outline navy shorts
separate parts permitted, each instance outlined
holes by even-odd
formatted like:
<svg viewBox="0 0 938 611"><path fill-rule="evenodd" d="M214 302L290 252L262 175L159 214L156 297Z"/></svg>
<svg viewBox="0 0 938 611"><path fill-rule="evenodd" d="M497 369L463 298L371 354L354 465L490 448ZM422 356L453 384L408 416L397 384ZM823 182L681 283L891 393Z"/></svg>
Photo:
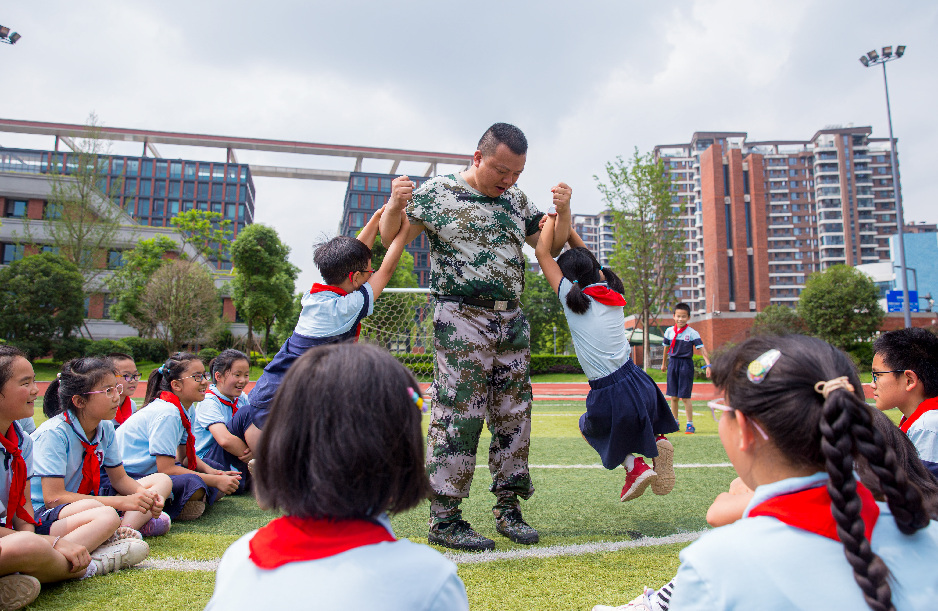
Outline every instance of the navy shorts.
<svg viewBox="0 0 938 611"><path fill-rule="evenodd" d="M61 512L69 503L58 505L51 509L45 508L34 512L34 517L36 522L35 529L36 534L43 535L49 535L51 527L55 521L57 521Z"/></svg>
<svg viewBox="0 0 938 611"><path fill-rule="evenodd" d="M666 395L670 397L685 398L691 398L694 379L694 367L692 358L672 358L668 360Z"/></svg>
<svg viewBox="0 0 938 611"><path fill-rule="evenodd" d="M216 443L212 443L201 458L209 463L219 464L223 467L215 467L224 470L234 469L241 472L242 476L238 489L234 494L240 494L251 489L250 473L246 464ZM254 409L249 405L238 410L226 427L230 434L244 441L246 431L253 422Z"/></svg>

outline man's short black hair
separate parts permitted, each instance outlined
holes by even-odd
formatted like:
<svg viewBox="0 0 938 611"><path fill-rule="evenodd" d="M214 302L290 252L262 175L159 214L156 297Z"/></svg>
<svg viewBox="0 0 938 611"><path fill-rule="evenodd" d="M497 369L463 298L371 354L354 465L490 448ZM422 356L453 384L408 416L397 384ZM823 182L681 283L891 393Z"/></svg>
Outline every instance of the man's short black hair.
<svg viewBox="0 0 938 611"><path fill-rule="evenodd" d="M357 343L342 343L312 348L291 366L276 393L258 450L255 471L256 494L261 505L296 517L346 519L374 519L384 512L397 513L414 508L428 496L430 489L424 461L424 437L421 430L421 413L411 393L419 387L413 375L386 351L373 345Z"/></svg>
<svg viewBox="0 0 938 611"><path fill-rule="evenodd" d="M927 330L920 328L907 328L885 333L875 340L873 344L874 353L880 356L889 370L912 370L922 382L926 398L938 397L938 337Z"/></svg>
<svg viewBox="0 0 938 611"><path fill-rule="evenodd" d="M372 256L371 249L358 239L346 236L338 236L316 246L314 250L314 262L326 283L332 285L340 284L353 272L366 270L370 268Z"/></svg>
<svg viewBox="0 0 938 611"><path fill-rule="evenodd" d="M687 303L681 302L674 307L674 311L676 312L678 310L683 310L687 312L688 316L689 316L691 311L690 307Z"/></svg>
<svg viewBox="0 0 938 611"><path fill-rule="evenodd" d="M485 156L489 156L495 153L498 144L505 144L516 155L526 155L528 144L525 136L521 130L513 125L505 123L495 123L484 133L478 144L478 150Z"/></svg>

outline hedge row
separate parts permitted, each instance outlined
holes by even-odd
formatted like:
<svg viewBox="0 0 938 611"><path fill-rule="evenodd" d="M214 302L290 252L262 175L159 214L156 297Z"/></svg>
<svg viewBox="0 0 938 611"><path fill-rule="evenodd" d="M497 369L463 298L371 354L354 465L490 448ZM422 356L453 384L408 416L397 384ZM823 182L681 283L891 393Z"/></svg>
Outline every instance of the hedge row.
<svg viewBox="0 0 938 611"><path fill-rule="evenodd" d="M582 374L583 372L575 355L552 355L536 354L531 356L531 374L559 373L569 373ZM395 357L412 371L417 376L427 376L433 374L434 354L410 354L402 355L396 354Z"/></svg>

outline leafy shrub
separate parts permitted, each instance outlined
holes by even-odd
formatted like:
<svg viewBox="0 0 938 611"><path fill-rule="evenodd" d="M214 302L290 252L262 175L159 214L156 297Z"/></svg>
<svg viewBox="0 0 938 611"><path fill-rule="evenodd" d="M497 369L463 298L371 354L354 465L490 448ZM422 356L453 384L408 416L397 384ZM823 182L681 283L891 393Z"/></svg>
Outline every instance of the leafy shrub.
<svg viewBox="0 0 938 611"><path fill-rule="evenodd" d="M61 362L86 355L86 347L93 343L91 340L81 337L67 337L59 340L53 343L51 351L52 352L53 360ZM22 346L18 346L28 353L30 352Z"/></svg>
<svg viewBox="0 0 938 611"><path fill-rule="evenodd" d="M846 351L857 367L862 371L867 371L872 369L872 363L874 354L872 342L860 342L848 346Z"/></svg>
<svg viewBox="0 0 938 611"><path fill-rule="evenodd" d="M126 342L120 340L102 339L104 340L91 341L84 347L84 356L105 356L111 353L123 353L132 354L132 350Z"/></svg>
<svg viewBox="0 0 938 611"><path fill-rule="evenodd" d="M160 340L149 338L130 337L120 340L130 348L130 352L134 357L135 361L147 361L161 363L165 361L168 356L168 352L163 342Z"/></svg>
<svg viewBox="0 0 938 611"><path fill-rule="evenodd" d="M204 348L197 353L199 357L207 367L211 360L218 356L221 351L214 348Z"/></svg>

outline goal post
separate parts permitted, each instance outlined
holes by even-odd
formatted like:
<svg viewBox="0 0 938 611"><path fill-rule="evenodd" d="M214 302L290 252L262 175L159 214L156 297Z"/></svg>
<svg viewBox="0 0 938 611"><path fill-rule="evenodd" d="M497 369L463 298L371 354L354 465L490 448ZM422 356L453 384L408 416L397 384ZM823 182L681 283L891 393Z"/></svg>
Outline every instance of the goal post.
<svg viewBox="0 0 938 611"><path fill-rule="evenodd" d="M386 288L375 302L373 314L362 320L362 327L359 341L375 344L386 349L416 375L424 379L433 374L434 351L433 330L433 311L436 301L428 288Z"/></svg>

